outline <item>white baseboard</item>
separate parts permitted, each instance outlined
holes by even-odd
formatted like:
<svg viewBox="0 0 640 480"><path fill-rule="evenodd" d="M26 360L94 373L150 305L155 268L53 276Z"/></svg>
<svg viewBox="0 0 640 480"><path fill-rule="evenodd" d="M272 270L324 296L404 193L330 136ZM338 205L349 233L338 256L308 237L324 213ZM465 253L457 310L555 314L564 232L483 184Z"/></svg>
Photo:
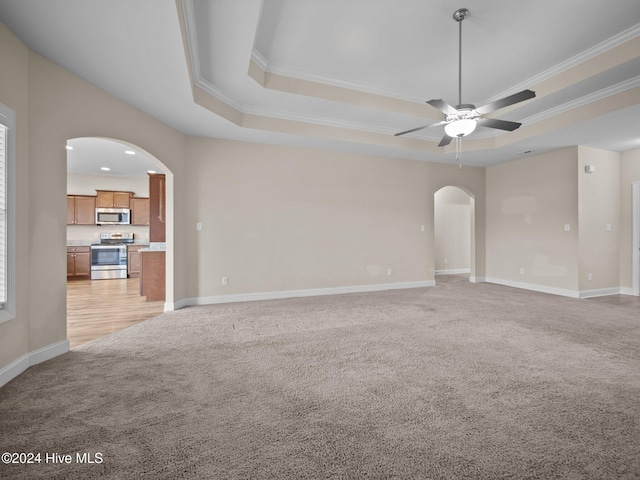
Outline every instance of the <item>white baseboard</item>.
<svg viewBox="0 0 640 480"><path fill-rule="evenodd" d="M295 290L239 294L222 295L216 296L186 298L174 303L173 308L178 309L189 306L240 302L266 300L292 298L340 294L369 292L398 289L418 288L435 286L435 281L418 281L414 282L406 282L368 285Z"/></svg>
<svg viewBox="0 0 640 480"><path fill-rule="evenodd" d="M53 358L69 351L69 340L65 340L49 345L23 355L8 365L0 369L0 388L25 371L29 367Z"/></svg>
<svg viewBox="0 0 640 480"><path fill-rule="evenodd" d="M637 296L636 295L632 288L625 287L621 287L619 293L625 295Z"/></svg>
<svg viewBox="0 0 640 480"><path fill-rule="evenodd" d="M575 298L582 298L580 299L619 294L623 293L623 289L618 287L613 287L600 289L584 290L580 291L576 290L559 289L559 288L521 282L499 279L491 277L487 277L484 281L491 283L528 290Z"/></svg>
<svg viewBox="0 0 640 480"><path fill-rule="evenodd" d="M481 276L483 277L478 277L470 276L469 280L473 283L483 283L487 282L487 277Z"/></svg>
<svg viewBox="0 0 640 480"><path fill-rule="evenodd" d="M471 270L469 268L465 269L453 269L439 270L435 270L435 274L438 275L443 275L464 274L470 274Z"/></svg>
<svg viewBox="0 0 640 480"><path fill-rule="evenodd" d="M580 298L580 292L578 291L563 289L540 285L521 282L517 282L509 280L505 280L492 277L486 277L486 282L517 288L539 292L575 298Z"/></svg>
<svg viewBox="0 0 640 480"><path fill-rule="evenodd" d="M590 298L602 296L613 295L621 294L621 290L618 286L613 288L599 289L588 290L584 290L580 291L580 298Z"/></svg>
<svg viewBox="0 0 640 480"><path fill-rule="evenodd" d="M170 302L165 302L163 311L173 311L175 308L175 304Z"/></svg>

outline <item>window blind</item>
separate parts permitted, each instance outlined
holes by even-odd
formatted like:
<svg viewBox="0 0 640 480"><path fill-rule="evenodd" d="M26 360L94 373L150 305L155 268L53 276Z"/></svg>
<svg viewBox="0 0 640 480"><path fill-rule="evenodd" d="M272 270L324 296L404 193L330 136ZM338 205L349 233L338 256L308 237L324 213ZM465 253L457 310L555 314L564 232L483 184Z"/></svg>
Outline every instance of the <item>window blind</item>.
<svg viewBox="0 0 640 480"><path fill-rule="evenodd" d="M0 124L0 308L4 309L7 298L7 205L7 177L6 173L7 169L7 129L4 125Z"/></svg>

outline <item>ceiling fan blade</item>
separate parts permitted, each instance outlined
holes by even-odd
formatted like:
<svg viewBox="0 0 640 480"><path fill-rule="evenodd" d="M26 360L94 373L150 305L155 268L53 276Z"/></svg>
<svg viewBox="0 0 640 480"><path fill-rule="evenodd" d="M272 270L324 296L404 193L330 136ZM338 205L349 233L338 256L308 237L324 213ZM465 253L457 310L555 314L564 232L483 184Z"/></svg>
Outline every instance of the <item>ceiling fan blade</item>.
<svg viewBox="0 0 640 480"><path fill-rule="evenodd" d="M513 131L517 129L521 126L521 123L502 120L490 118L482 118L477 120L478 125L503 130L509 131Z"/></svg>
<svg viewBox="0 0 640 480"><path fill-rule="evenodd" d="M407 134L413 132L421 130L429 127L431 125L424 125L426 126L421 126L416 128L394 134L394 136L399 136Z"/></svg>
<svg viewBox="0 0 640 480"><path fill-rule="evenodd" d="M438 122L436 123L422 126L418 127L405 131L394 134L394 136L399 136L417 131L434 126L438 126L442 124L442 122Z"/></svg>
<svg viewBox="0 0 640 480"><path fill-rule="evenodd" d="M503 98L480 107L475 110L481 114L486 114L505 107L511 105L530 99L535 97L535 92L527 89L512 95Z"/></svg>
<svg viewBox="0 0 640 480"><path fill-rule="evenodd" d="M433 99L426 102L428 104L432 106L445 114L449 115L457 113L457 109L445 102L441 99Z"/></svg>
<svg viewBox="0 0 640 480"><path fill-rule="evenodd" d="M438 147L443 147L449 144L450 144L453 139L453 137L451 137L446 134L445 134L438 145Z"/></svg>

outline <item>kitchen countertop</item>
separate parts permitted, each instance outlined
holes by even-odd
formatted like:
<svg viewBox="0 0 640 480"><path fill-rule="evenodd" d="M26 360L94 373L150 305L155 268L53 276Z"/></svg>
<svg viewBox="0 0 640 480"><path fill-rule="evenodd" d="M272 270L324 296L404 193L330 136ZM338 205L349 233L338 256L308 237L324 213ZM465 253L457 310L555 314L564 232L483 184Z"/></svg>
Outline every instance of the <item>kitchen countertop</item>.
<svg viewBox="0 0 640 480"><path fill-rule="evenodd" d="M70 240L66 242L68 247L81 246L90 246L94 244L98 244L100 243L96 241L74 240ZM138 246L139 245L148 246L150 242L133 242L135 243L130 243L126 245L134 245Z"/></svg>

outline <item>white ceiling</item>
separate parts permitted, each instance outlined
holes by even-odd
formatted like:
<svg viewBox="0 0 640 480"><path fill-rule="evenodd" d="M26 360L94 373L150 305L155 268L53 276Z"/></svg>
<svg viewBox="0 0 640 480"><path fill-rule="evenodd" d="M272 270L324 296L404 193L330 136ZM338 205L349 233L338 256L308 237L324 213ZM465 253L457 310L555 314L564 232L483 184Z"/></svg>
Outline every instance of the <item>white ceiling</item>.
<svg viewBox="0 0 640 480"><path fill-rule="evenodd" d="M75 138L67 141L67 169L69 173L91 175L98 175L146 177L150 171L160 173L162 167L156 164L147 154L134 146L127 145L110 139L100 138ZM110 169L108 171L102 170L106 168Z"/></svg>
<svg viewBox="0 0 640 480"><path fill-rule="evenodd" d="M34 51L186 134L442 162L454 162L455 150L436 148L443 127L435 127L404 137L393 137L393 133L440 120L441 114L423 102L438 97L452 104L457 104L458 25L451 16L458 7L469 7L470 15L463 21L463 102L480 105L526 88L537 90L537 98L492 116L524 123L520 130L510 133L480 128L463 141L463 164L485 166L576 144L621 151L640 147L640 47L616 53L640 37L640 9L636 0L563 0L456 2L445 0L175 0L0 0L0 20ZM588 74L583 68L592 65L605 65ZM623 94L626 100L610 107Z"/></svg>

